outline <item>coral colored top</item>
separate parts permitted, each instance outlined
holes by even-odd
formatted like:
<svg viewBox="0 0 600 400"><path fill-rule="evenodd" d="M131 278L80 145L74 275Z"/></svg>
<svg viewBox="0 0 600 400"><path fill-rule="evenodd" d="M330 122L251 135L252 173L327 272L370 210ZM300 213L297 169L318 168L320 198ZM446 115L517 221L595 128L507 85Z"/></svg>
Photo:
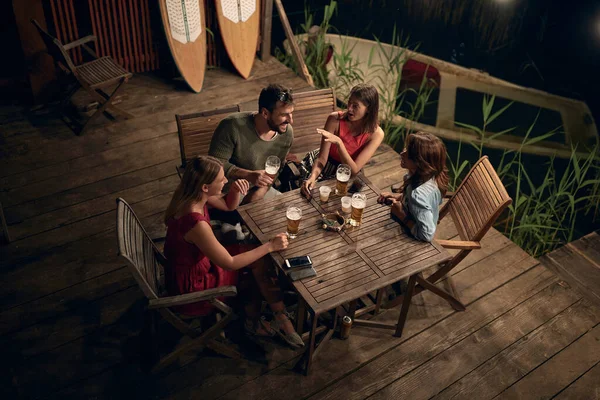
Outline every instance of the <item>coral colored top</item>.
<svg viewBox="0 0 600 400"><path fill-rule="evenodd" d="M179 295L229 285L236 285L238 281L238 272L225 270L213 264L201 251L195 244L187 242L184 237L199 221L205 221L210 224L210 219L206 205L203 215L196 212L184 215L177 219L171 218L167 224L167 234L164 249L164 253L169 265L165 269L165 284L169 295ZM204 316L208 314L213 310L213 306L207 301L203 301L187 305L178 306L175 310L183 314Z"/></svg>
<svg viewBox="0 0 600 400"><path fill-rule="evenodd" d="M341 118L343 114L340 110L339 115L339 136L352 159L355 160L358 155L362 150L370 139L370 135L368 133L364 132L354 137L350 132L350 130L347 121ZM341 163L338 146L332 145L329 152L329 158Z"/></svg>

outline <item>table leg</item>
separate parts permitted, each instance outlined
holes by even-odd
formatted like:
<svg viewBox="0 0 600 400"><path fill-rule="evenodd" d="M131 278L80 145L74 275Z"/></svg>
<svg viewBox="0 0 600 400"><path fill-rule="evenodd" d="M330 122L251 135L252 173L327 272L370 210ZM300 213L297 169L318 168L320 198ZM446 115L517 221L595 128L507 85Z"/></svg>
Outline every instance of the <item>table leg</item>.
<svg viewBox="0 0 600 400"><path fill-rule="evenodd" d="M378 315L380 312L381 306L384 290L384 288L377 290L376 299L376 304L374 312L374 315Z"/></svg>
<svg viewBox="0 0 600 400"><path fill-rule="evenodd" d="M315 350L315 343L316 339L317 329L318 314L314 314L312 320L311 326L310 337L308 345L309 346L306 353L306 366L304 372L305 375L308 375L310 370L311 364L312 364L313 354Z"/></svg>
<svg viewBox="0 0 600 400"><path fill-rule="evenodd" d="M407 316L416 282L416 278L417 278L416 274L411 276L410 276L407 287L407 291L405 295L403 300L399 318L398 322L394 336L401 337Z"/></svg>
<svg viewBox="0 0 600 400"><path fill-rule="evenodd" d="M304 332L304 325L306 314L306 304L304 299L303 299L301 295L298 295L298 304L296 316L296 332L301 336Z"/></svg>
<svg viewBox="0 0 600 400"><path fill-rule="evenodd" d="M348 314L353 321L355 318L356 311L357 307L357 300L352 300L349 304L349 309Z"/></svg>

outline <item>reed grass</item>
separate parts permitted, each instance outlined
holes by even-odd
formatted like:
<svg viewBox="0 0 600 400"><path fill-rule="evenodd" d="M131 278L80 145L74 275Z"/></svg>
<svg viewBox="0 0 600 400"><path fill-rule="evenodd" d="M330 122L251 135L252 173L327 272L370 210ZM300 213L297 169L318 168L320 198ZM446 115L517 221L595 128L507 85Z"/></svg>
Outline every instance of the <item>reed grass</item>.
<svg viewBox="0 0 600 400"><path fill-rule="evenodd" d="M561 133L561 126L535 137L531 136L540 114L539 112L526 131L520 147L517 151L505 150L494 163L498 174L513 199L513 203L498 221L495 227L535 258L577 238L576 223L584 218L596 221L600 218L600 163L597 156L600 152L598 139L586 157L581 157L575 146L567 164L557 168L560 161L552 157L531 156L523 153L522 148ZM389 50L375 37L376 44L367 65L378 76L373 83L378 89L380 96L380 115L388 115L380 123L386 135L386 142L397 150L401 149L411 126L392 124L391 116L399 115L410 121L419 122L428 106L432 105L431 95L436 88L424 75L419 88L401 88L402 69L407 59L408 40L394 28L392 46ZM358 61L352 55L352 45L342 41L342 49L336 49L333 58L337 79L330 83L325 66L325 56L329 45L324 34L335 29L330 23L338 4L333 0L325 9L319 32L310 44L299 43L305 50L305 60L317 86L323 88L334 84L338 98L347 98L345 90L366 79ZM486 145L492 140L514 131L517 126L498 132L488 132L488 127L511 107L512 102L498 109L495 105L495 96L484 95L481 109L481 126L457 122L457 126L477 133L478 140L459 141L456 154L448 154L448 165L450 176L450 189L454 190L477 160L489 151ZM543 163L546 167L546 172L542 179L531 176L526 167L530 163ZM280 61L297 71L293 58L276 48L276 53ZM305 23L300 25L306 34L312 25L313 17L305 7ZM477 151L477 158L469 159L463 153L465 144ZM378 51L380 60L375 63L374 51ZM394 76L392 83L383 77Z"/></svg>

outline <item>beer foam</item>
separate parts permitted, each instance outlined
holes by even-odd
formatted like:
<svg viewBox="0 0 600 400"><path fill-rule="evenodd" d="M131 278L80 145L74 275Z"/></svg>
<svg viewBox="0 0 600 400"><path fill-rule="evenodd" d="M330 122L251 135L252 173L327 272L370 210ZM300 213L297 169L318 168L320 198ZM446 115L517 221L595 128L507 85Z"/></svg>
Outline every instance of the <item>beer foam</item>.
<svg viewBox="0 0 600 400"><path fill-rule="evenodd" d="M268 166L265 168L265 172L270 175L276 175L278 171L278 168L273 166Z"/></svg>
<svg viewBox="0 0 600 400"><path fill-rule="evenodd" d="M301 219L301 212L294 210L288 210L286 213L286 217L291 220L297 220Z"/></svg>
<svg viewBox="0 0 600 400"><path fill-rule="evenodd" d="M338 172L336 175L337 180L338 180L341 182L348 182L350 178L350 173L342 173Z"/></svg>
<svg viewBox="0 0 600 400"><path fill-rule="evenodd" d="M366 206L366 200L359 199L353 198L351 201L352 208L353 207L359 209L365 208Z"/></svg>

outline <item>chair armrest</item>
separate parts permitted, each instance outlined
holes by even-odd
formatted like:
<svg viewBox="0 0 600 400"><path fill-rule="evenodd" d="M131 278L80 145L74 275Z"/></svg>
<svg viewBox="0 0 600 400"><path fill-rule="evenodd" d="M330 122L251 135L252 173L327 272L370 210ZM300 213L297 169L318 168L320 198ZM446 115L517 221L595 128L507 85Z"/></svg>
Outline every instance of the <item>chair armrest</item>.
<svg viewBox="0 0 600 400"><path fill-rule="evenodd" d="M436 242L445 248L450 249L480 249L481 247L480 242L470 241L447 240L443 240L439 239L441 240L436 240Z"/></svg>
<svg viewBox="0 0 600 400"><path fill-rule="evenodd" d="M231 297L237 295L237 290L235 286L225 286L176 296L163 297L156 299L150 299L148 307L150 309L165 308L194 303L200 301L212 300L218 297Z"/></svg>
<svg viewBox="0 0 600 400"><path fill-rule="evenodd" d="M444 194L444 198L451 198L455 193L456 192L447 191L445 195Z"/></svg>
<svg viewBox="0 0 600 400"><path fill-rule="evenodd" d="M68 50L82 45L91 41L95 41L97 40L96 36L92 35L89 35L82 38L78 39L63 46L65 50Z"/></svg>
<svg viewBox="0 0 600 400"><path fill-rule="evenodd" d="M97 40L96 36L92 35L90 35L83 38L77 40L73 42L67 44L63 46L65 50L67 50L80 46L90 55L94 58L97 59L98 57L96 53L88 46L85 44L92 41L94 42Z"/></svg>

